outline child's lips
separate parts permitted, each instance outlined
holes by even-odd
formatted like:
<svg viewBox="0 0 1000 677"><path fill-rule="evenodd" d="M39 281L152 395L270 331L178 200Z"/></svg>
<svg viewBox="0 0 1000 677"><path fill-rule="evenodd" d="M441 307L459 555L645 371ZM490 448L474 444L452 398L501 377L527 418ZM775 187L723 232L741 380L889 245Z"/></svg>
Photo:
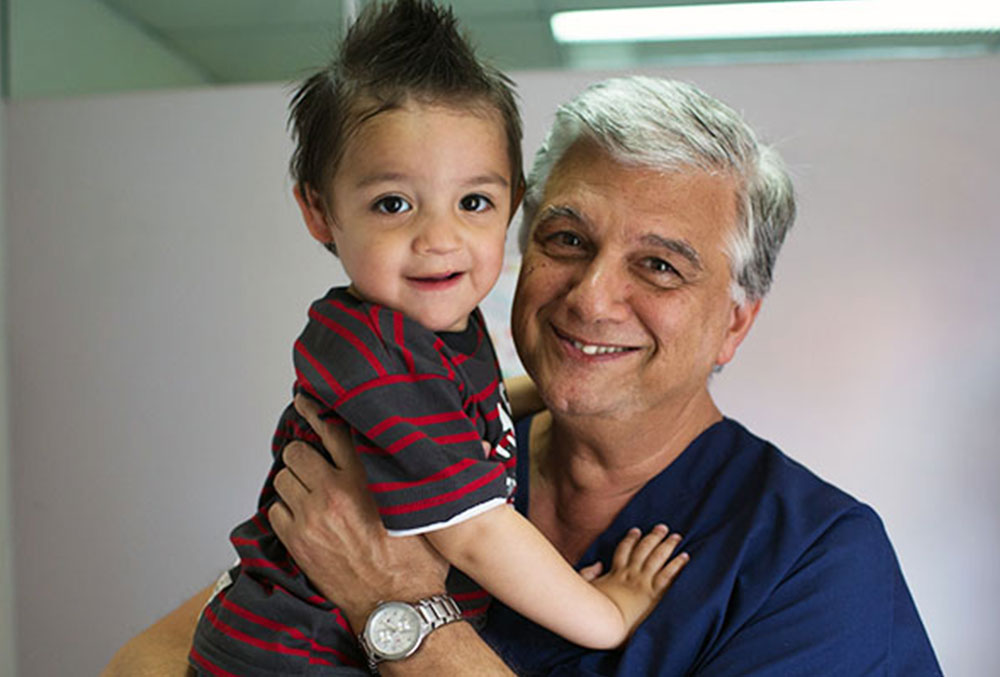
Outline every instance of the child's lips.
<svg viewBox="0 0 1000 677"><path fill-rule="evenodd" d="M444 289L449 287L455 284L464 276L465 272L455 271L445 273L422 276L408 276L407 279L410 283L420 288L431 290Z"/></svg>

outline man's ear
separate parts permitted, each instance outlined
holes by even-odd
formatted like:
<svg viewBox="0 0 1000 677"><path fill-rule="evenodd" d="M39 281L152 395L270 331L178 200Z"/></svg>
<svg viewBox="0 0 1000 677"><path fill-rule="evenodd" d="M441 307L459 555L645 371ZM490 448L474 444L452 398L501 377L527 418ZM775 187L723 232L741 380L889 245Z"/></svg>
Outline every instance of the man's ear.
<svg viewBox="0 0 1000 677"><path fill-rule="evenodd" d="M741 304L734 302L730 311L730 319L723 342L716 359L716 366L721 367L731 361L737 349L747 335L755 320L761 308L762 300L758 299L752 302L746 301Z"/></svg>
<svg viewBox="0 0 1000 677"><path fill-rule="evenodd" d="M302 214L303 219L311 235L318 241L326 245L333 244L334 240L332 232L332 220L328 218L326 207L320 195L308 184L300 183L294 187L293 193Z"/></svg>

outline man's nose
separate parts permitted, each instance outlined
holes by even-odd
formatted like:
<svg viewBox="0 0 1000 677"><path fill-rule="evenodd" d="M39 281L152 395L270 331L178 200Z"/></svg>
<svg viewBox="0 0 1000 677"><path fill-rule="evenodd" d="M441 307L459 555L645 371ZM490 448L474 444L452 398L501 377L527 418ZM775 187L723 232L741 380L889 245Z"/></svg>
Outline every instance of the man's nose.
<svg viewBox="0 0 1000 677"><path fill-rule="evenodd" d="M444 254L452 252L460 248L462 242L461 231L461 225L451 216L438 213L425 214L418 224L418 231L414 240L414 250L420 254Z"/></svg>
<svg viewBox="0 0 1000 677"><path fill-rule="evenodd" d="M626 318L628 312L627 299L630 282L626 275L614 261L598 256L584 263L573 278L565 299L570 311L579 319L585 322L620 321Z"/></svg>

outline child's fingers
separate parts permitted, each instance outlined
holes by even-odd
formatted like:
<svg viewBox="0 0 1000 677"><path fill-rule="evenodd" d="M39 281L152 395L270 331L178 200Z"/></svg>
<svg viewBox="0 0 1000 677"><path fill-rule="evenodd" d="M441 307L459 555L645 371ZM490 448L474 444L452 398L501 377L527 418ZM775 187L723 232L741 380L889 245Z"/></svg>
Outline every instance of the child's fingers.
<svg viewBox="0 0 1000 677"><path fill-rule="evenodd" d="M642 565L644 571L651 575L660 570L669 559L682 539L681 535L675 532L671 534L656 546L646 558Z"/></svg>
<svg viewBox="0 0 1000 677"><path fill-rule="evenodd" d="M635 546L631 555L630 560L634 568L641 569L646 568L645 563L648 558L662 542L669 532L667 526L663 524L657 524L644 536L643 536Z"/></svg>
<svg viewBox="0 0 1000 677"><path fill-rule="evenodd" d="M579 570L579 573L584 580L588 582L592 582L599 577L603 569L603 566L600 560L590 565L584 567Z"/></svg>
<svg viewBox="0 0 1000 677"><path fill-rule="evenodd" d="M633 526L627 533L619 543L613 556L613 568L620 569L626 567L631 559L632 552L641 535L641 531L637 528Z"/></svg>
<svg viewBox="0 0 1000 677"><path fill-rule="evenodd" d="M655 591L661 592L671 585L682 570L690 560L690 556L686 552L682 552L668 562L653 579L653 586Z"/></svg>

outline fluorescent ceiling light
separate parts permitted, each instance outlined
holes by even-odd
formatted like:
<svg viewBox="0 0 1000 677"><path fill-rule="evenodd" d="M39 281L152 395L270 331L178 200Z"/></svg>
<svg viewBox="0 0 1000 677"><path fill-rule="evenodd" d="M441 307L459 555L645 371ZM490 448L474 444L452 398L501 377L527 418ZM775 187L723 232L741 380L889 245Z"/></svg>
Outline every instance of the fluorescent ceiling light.
<svg viewBox="0 0 1000 677"><path fill-rule="evenodd" d="M551 19L551 29L557 42L668 41L852 35L871 35L956 32L1000 32L1000 0L953 0L946 2L932 2L925 0L809 0L784 2L763 2L557 12Z"/></svg>

